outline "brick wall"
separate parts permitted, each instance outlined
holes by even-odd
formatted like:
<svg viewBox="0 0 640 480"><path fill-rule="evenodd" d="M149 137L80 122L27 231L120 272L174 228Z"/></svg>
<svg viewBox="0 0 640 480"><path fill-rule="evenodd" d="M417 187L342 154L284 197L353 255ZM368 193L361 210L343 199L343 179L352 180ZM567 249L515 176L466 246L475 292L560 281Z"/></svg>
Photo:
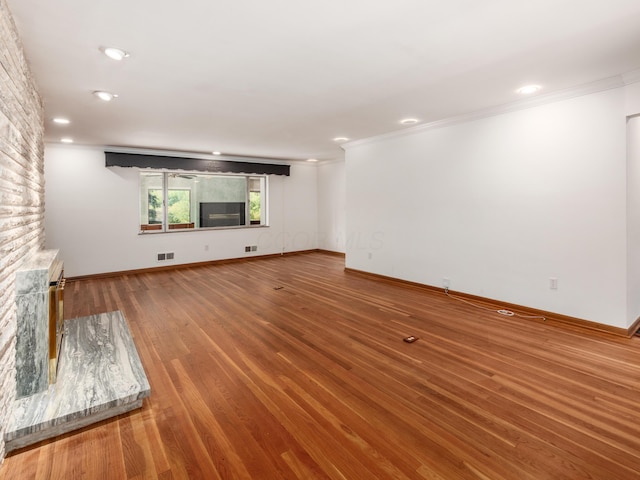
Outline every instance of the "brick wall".
<svg viewBox="0 0 640 480"><path fill-rule="evenodd" d="M44 185L43 106L26 60L18 34L5 0L0 0L0 90L0 463L4 458L4 430L15 394L15 340L16 326L14 280L15 271L24 257L34 251L44 248Z"/></svg>

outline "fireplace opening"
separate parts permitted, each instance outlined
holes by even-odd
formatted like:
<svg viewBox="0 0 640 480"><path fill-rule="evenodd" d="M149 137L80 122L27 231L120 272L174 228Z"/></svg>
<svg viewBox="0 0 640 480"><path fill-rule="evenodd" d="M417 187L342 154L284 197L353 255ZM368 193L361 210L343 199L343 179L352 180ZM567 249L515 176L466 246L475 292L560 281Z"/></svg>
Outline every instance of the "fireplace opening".
<svg viewBox="0 0 640 480"><path fill-rule="evenodd" d="M64 289L66 280L64 277L64 271L61 270L58 277L49 281L49 383L52 384L56 382L57 378L57 372L60 350L64 328Z"/></svg>

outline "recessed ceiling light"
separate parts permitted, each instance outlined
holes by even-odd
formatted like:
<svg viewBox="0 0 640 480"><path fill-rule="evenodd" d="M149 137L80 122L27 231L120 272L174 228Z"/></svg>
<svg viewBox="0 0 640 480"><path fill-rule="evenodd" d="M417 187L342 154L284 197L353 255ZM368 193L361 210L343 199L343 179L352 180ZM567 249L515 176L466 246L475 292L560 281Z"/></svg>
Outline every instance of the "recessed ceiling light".
<svg viewBox="0 0 640 480"><path fill-rule="evenodd" d="M412 125L418 123L419 120L414 118L407 118L400 121L400 123L404 125Z"/></svg>
<svg viewBox="0 0 640 480"><path fill-rule="evenodd" d="M109 92L103 91L94 91L93 94L100 99L106 102L108 102L112 100L118 96Z"/></svg>
<svg viewBox="0 0 640 480"><path fill-rule="evenodd" d="M63 143L69 144L73 143L73 139L69 138L62 138L60 141Z"/></svg>
<svg viewBox="0 0 640 480"><path fill-rule="evenodd" d="M217 151L213 151L212 154L215 155L221 155L221 152Z"/></svg>
<svg viewBox="0 0 640 480"><path fill-rule="evenodd" d="M527 85L518 89L516 92L521 94L526 95L532 94L538 92L542 87L538 85Z"/></svg>
<svg viewBox="0 0 640 480"><path fill-rule="evenodd" d="M113 47L105 47L100 49L105 55L114 60L119 61L130 56L129 53L121 49Z"/></svg>
<svg viewBox="0 0 640 480"><path fill-rule="evenodd" d="M318 160L314 158L310 158L306 161L311 162L318 162Z"/></svg>
<svg viewBox="0 0 640 480"><path fill-rule="evenodd" d="M333 141L338 142L345 142L349 140L349 138L345 137L337 137L333 138Z"/></svg>
<svg viewBox="0 0 640 480"><path fill-rule="evenodd" d="M60 117L55 117L57 118L53 118L52 121L57 124L66 125L70 124L70 120Z"/></svg>

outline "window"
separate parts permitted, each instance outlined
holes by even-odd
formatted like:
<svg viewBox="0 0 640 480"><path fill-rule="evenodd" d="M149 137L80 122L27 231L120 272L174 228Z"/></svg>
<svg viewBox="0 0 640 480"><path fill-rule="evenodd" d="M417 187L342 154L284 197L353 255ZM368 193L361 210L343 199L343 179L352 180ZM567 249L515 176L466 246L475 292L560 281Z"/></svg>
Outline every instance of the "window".
<svg viewBox="0 0 640 480"><path fill-rule="evenodd" d="M190 223L191 215L191 203L190 190L182 189L168 189L168 220L169 224L173 224ZM162 224L163 220L163 189L148 189L148 207L149 209L148 216L150 224Z"/></svg>
<svg viewBox="0 0 640 480"><path fill-rule="evenodd" d="M261 178L255 177L249 178L249 194L250 216L250 224L261 224L262 220L262 211L261 207L262 199L262 185Z"/></svg>
<svg viewBox="0 0 640 480"><path fill-rule="evenodd" d="M195 173L151 172L145 171L140 173L140 232L165 232L171 230L242 227L266 225L266 198L267 176L226 175Z"/></svg>

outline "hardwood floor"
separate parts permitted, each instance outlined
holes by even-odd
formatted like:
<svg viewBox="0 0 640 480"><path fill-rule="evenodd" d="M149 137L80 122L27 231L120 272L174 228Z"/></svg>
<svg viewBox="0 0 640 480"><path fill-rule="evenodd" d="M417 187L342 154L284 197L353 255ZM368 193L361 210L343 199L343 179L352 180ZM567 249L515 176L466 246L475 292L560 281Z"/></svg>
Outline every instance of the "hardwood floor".
<svg viewBox="0 0 640 480"><path fill-rule="evenodd" d="M121 309L128 320L151 385L151 396L140 410L11 454L0 469L0 479L372 479L487 480L592 479L620 480L640 478L640 336L629 339L588 331L577 331L481 310L428 290L344 272L343 258L317 253L67 283L65 312L68 318ZM410 334L420 338L411 345L401 340Z"/></svg>

